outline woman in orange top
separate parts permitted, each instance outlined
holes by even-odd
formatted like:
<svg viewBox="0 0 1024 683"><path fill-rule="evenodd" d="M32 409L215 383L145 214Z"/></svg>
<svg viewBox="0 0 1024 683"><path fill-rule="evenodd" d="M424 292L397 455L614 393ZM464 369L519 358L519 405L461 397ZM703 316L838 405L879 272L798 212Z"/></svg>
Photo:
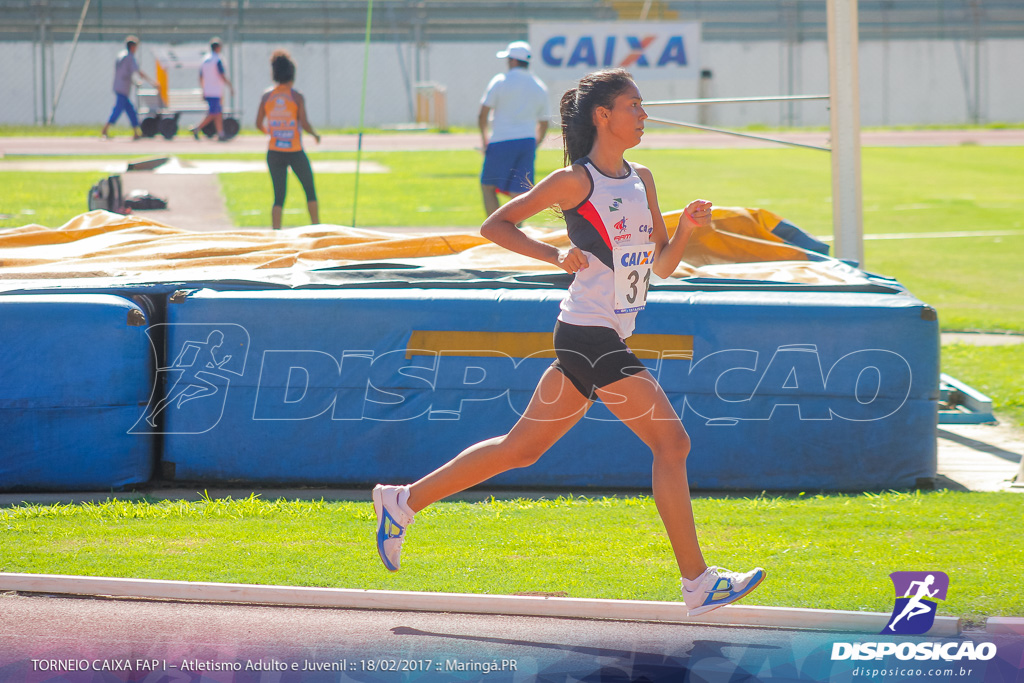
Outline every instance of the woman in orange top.
<svg viewBox="0 0 1024 683"><path fill-rule="evenodd" d="M305 130L319 143L321 138L307 120L304 97L293 86L295 74L295 65L287 51L279 48L271 56L272 77L277 85L264 92L258 108L256 127L270 136L267 162L273 185L274 199L272 210L272 225L275 230L281 229L282 215L287 185L287 170L290 165L305 191L311 224L319 224L318 207L311 166L301 144L301 130Z"/></svg>

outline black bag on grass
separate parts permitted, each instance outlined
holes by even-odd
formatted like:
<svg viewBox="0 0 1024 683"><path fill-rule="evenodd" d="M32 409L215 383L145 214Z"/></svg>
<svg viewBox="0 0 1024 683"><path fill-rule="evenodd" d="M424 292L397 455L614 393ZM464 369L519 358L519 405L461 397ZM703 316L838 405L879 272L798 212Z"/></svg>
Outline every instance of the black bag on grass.
<svg viewBox="0 0 1024 683"><path fill-rule="evenodd" d="M88 207L89 211L100 209L122 214L127 212L123 197L121 179L119 175L112 175L99 181L89 190L88 201Z"/></svg>
<svg viewBox="0 0 1024 683"><path fill-rule="evenodd" d="M155 210L166 209L168 205L167 200L161 198L151 194L147 190L138 189L132 191L124 201L124 204L133 211L144 210Z"/></svg>

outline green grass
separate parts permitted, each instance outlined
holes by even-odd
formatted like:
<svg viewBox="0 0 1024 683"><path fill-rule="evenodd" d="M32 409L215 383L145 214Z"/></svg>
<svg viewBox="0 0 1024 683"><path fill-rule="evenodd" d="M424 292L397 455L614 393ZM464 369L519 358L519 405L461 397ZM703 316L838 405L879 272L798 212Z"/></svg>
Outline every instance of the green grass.
<svg viewBox="0 0 1024 683"><path fill-rule="evenodd" d="M941 360L942 371L956 378L992 398L994 410L999 417L1019 427L1024 427L1024 344L997 346L979 346L962 343L942 345Z"/></svg>
<svg viewBox="0 0 1024 683"><path fill-rule="evenodd" d="M75 216L88 210L88 193L93 184L105 174L98 172L39 173L12 172L0 172L0 182L3 188L0 198L0 228L37 224L49 227L59 227Z"/></svg>
<svg viewBox="0 0 1024 683"><path fill-rule="evenodd" d="M865 242L866 269L897 278L916 295L939 310L941 328L1024 331L1024 278L1019 277L1018 257L1024 244L1024 148L941 147L937 148L870 148L863 151L865 234L1003 230L1019 232L1009 236L907 240L869 240ZM663 210L681 207L693 196L703 196L718 204L768 208L815 235L831 234L830 171L827 155L794 149L738 150L638 150L631 157L655 170ZM357 221L359 226L476 226L483 218L478 182L480 155L472 151L365 154L364 159L388 166L390 173L361 175ZM85 209L85 192L101 173L0 173L5 189L0 210L0 228L33 222L56 227ZM267 173L221 174L220 181L232 218L240 227L263 227L270 224L270 182ZM355 178L349 174L318 174L317 181L322 221L351 224ZM291 175L284 226L304 225L308 221L300 186ZM547 149L538 156L539 177L561 165L560 153ZM353 159L353 153L313 153L314 159ZM560 222L554 215L542 214L532 223L556 226ZM224 159L260 159L261 155L225 154Z"/></svg>
<svg viewBox="0 0 1024 683"><path fill-rule="evenodd" d="M52 126L36 125L22 125L0 124L0 137L86 137L90 136L99 137L103 126L102 122L95 125L56 125ZM131 128L124 124L111 127L110 131L111 135L131 135Z"/></svg>
<svg viewBox="0 0 1024 683"><path fill-rule="evenodd" d="M902 240L868 240L865 244L867 270L898 278L913 294L938 309L941 329L1024 331L1024 278L1020 277L1020 256L1024 247L1024 148L941 147L933 148L867 148L863 152L864 226L866 234L1007 230L1018 232L1011 236ZM737 150L639 150L630 156L655 170L662 209L678 208L697 195L721 204L768 208L816 235L831 233L830 172L827 154L791 149ZM391 173L361 175L358 226L477 226L483 216L478 184L480 154L472 151L365 154L364 159L386 165ZM0 173L5 190L0 203L0 213L13 215L0 221L0 227L36 223L56 227L85 209L85 192L101 173ZM270 225L270 180L265 172L220 175L221 186L236 224L249 227ZM317 181L322 220L343 224L351 223L354 178L345 174L318 174ZM989 393L1018 424L1019 378L1024 377L1024 358L1007 351L1005 359L996 364L1004 382L992 382ZM307 223L301 188L291 176L284 225L293 226ZM547 149L538 155L538 176L560 166L560 153ZM353 159L353 153L313 153L313 159ZM532 223L558 225L558 218L544 213ZM225 159L261 159L259 154L224 154ZM950 373L973 385L978 384L958 368Z"/></svg>
<svg viewBox="0 0 1024 683"><path fill-rule="evenodd" d="M452 152L414 152L365 154L362 160L377 162L391 169L389 174L362 174L359 179L359 203L356 221L359 227L382 226L477 226L485 217L479 188L480 154L468 151ZM221 184L229 212L236 225L249 227L270 226L270 205L273 197L269 175L265 173L221 174ZM316 174L315 179L322 221L351 225L355 183L353 174ZM294 175L290 174L283 223L285 227L308 224L303 192ZM333 159L335 155L313 155L313 159ZM337 155L345 159L352 159L353 155Z"/></svg>
<svg viewBox="0 0 1024 683"><path fill-rule="evenodd" d="M1024 148L945 147L941 148L873 148L863 150L865 234L1010 230L1017 233L1009 236L905 240L866 240L865 268L896 278L918 297L937 308L943 329L1024 330L1024 278L1019 277L1018 255L1024 250ZM803 150L639 150L630 157L655 170L662 209L682 208L692 197L705 197L719 204L767 208L815 235L831 235L830 169L827 155ZM483 218L478 186L480 154L468 151L416 153L373 153L363 157L389 167L392 173L361 176L357 222L361 226L476 226ZM268 226L270 186L266 173L223 175L221 181L231 214L239 226ZM346 224L352 223L353 176L319 174L317 180L322 220ZM291 178L284 225L301 225L308 221L297 182ZM548 150L538 155L537 172L539 177L560 166L560 154ZM555 226L560 222L553 215L543 214L531 223Z"/></svg>
<svg viewBox="0 0 1024 683"><path fill-rule="evenodd" d="M116 501L94 504L13 507L0 510L5 542L0 548L0 571L267 584L502 594L538 591L581 597L679 601L678 573L652 499L643 496L439 503L420 513L403 549L403 572L391 575L381 567L372 543L373 511L368 502L205 499L198 501ZM891 571L940 569L951 576L951 589L939 612L975 620L991 615L1024 615L1024 589L1014 582L992 580L1019 574L1019 546L1006 542L1006 532L1024 524L1024 499L1018 494L941 492L695 499L694 506L706 555L711 563L736 567L765 565L770 576L750 604L888 612L892 606Z"/></svg>

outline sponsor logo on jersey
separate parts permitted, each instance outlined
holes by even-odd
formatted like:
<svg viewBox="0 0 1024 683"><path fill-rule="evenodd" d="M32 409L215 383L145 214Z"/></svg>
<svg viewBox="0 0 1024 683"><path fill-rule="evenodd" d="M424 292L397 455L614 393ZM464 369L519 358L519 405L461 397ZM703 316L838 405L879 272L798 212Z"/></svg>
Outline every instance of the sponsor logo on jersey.
<svg viewBox="0 0 1024 683"><path fill-rule="evenodd" d="M654 249L645 251L629 252L622 255L620 262L623 267L630 267L646 265L652 262L654 254Z"/></svg>

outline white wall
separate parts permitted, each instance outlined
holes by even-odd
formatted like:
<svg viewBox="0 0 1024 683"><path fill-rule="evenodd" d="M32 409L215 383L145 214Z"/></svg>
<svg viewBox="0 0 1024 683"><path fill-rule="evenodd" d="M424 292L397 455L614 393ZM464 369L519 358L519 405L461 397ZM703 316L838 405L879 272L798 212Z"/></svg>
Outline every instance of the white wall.
<svg viewBox="0 0 1024 683"><path fill-rule="evenodd" d="M1024 122L1024 39L982 41L978 52L980 79L975 87L975 45L964 41L862 41L860 45L861 121L863 126L971 123L976 89L980 97L978 112L981 122ZM317 127L353 127L358 124L364 46L350 43L248 43L225 48L224 59L236 87L235 110L241 110L244 126L251 127L260 94L270 84L269 55L275 47L289 48L298 66L297 86L307 97L311 121ZM707 42L702 45L702 68L712 70L713 78L705 84L705 96L729 97L827 93L827 45L821 40L791 46L778 41L758 42ZM419 56L420 77L447 86L449 124L475 126L480 96L489 79L505 66L495 55L504 43L439 43L428 46ZM111 90L114 58L121 47L118 43L79 43L56 115L56 123L100 125L108 116L114 100ZM366 125L379 126L411 122L410 96L402 75L402 61L409 80L415 81L417 64L415 52L409 44L384 43L371 45L366 108ZM43 116L39 50L30 43L0 43L0 60L23 67L9 70L0 82L0 124L31 124ZM705 121L710 125L727 127L754 124L828 126L828 114L826 102L707 105ZM643 95L649 100L699 97L698 80L643 83ZM46 83L49 102L69 51L69 44L61 43L48 50ZM699 114L694 107L659 108L659 116L697 122ZM139 54L143 72L156 76L151 47L166 47L142 43ZM196 87L195 73L172 74L171 87ZM554 113L561 93L570 85L569 81L548 83Z"/></svg>

